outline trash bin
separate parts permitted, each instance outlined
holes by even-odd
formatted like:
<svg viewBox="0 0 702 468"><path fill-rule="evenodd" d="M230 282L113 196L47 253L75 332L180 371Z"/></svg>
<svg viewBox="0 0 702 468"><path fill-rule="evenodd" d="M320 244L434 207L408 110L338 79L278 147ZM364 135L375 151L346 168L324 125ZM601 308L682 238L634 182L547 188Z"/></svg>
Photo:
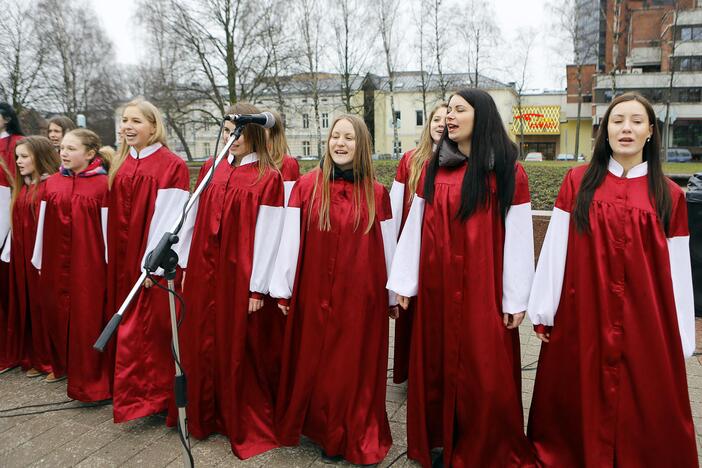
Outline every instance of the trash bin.
<svg viewBox="0 0 702 468"><path fill-rule="evenodd" d="M692 269L695 311L695 316L702 317L702 173L697 173L690 178L687 185L688 190L686 195L687 201L690 236L690 248Z"/></svg>

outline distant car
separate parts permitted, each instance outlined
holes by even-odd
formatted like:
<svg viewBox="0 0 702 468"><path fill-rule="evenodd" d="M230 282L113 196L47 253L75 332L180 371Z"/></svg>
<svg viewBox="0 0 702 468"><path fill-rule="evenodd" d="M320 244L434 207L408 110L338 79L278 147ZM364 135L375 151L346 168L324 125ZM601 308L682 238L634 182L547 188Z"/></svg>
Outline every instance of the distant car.
<svg viewBox="0 0 702 468"><path fill-rule="evenodd" d="M318 160L318 158L313 156L299 156L296 158L300 161L307 161Z"/></svg>
<svg viewBox="0 0 702 468"><path fill-rule="evenodd" d="M540 152L528 152L526 156L524 161L527 162L538 162L543 161L543 154Z"/></svg>
<svg viewBox="0 0 702 468"><path fill-rule="evenodd" d="M556 160L559 161L575 161L575 156L574 154L566 153L561 153L556 156ZM577 159L578 162L582 162L585 161L584 155L580 154Z"/></svg>
<svg viewBox="0 0 702 468"><path fill-rule="evenodd" d="M683 148L669 148L667 152L667 162L688 162L692 161L692 155L689 149Z"/></svg>

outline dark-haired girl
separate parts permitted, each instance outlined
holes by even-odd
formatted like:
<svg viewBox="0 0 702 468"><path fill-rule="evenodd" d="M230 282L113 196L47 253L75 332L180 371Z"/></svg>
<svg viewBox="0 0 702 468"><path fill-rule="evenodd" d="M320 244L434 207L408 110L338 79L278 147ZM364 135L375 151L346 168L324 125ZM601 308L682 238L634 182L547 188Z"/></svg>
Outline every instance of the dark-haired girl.
<svg viewBox="0 0 702 468"><path fill-rule="evenodd" d="M0 248L1 250L7 238L10 227L10 206L12 186L15 173L15 145L22 137L23 133L20 126L19 120L13 108L8 103L0 102ZM0 262L0 313L8 307L9 290L8 267L6 263ZM9 369L0 361L0 373Z"/></svg>
<svg viewBox="0 0 702 468"><path fill-rule="evenodd" d="M663 175L660 157L660 137L652 105L637 93L627 93L615 98L603 116L590 164L569 170L561 187L541 253L527 310L542 344L529 423L529 434L543 466L652 466L697 467L695 436L688 395L684 357L690 357L695 349L693 299L686 206L683 191Z"/></svg>
<svg viewBox="0 0 702 468"><path fill-rule="evenodd" d="M531 449L523 432L518 327L524 316L534 267L531 210L527 176L517 161L517 148L509 139L493 100L485 91L465 88L450 97L447 110L446 130L420 182L401 236L387 287L398 293L400 304L406 308L410 297L418 296L410 356L407 417L408 457L418 461L425 467L431 466L430 449L443 446L442 466L458 467L475 466L487 467L526 466L532 463Z"/></svg>
<svg viewBox="0 0 702 468"><path fill-rule="evenodd" d="M40 301L43 294L39 282L39 272L31 263L38 225L40 202L44 192L46 179L58 169L58 157L48 139L40 136L31 136L20 139L15 148L17 175L14 180L11 205L12 227L2 253L2 260L9 263L9 304L4 314L0 314L0 329L4 335L0 337L0 367L7 369L20 365L27 370L27 377L37 377L51 372L50 344L48 335L46 318L41 309Z"/></svg>
<svg viewBox="0 0 702 468"><path fill-rule="evenodd" d="M86 402L110 399L108 354L98 352L91 347L104 325L103 315L106 298L107 250L106 246L107 198L108 193L107 166L100 152L100 139L93 131L85 129L74 129L62 137L60 156L62 164L58 172L47 179L40 206L37 234L32 263L42 273L40 282L42 312L46 318L51 346L52 373L47 377L46 382L58 381L68 376L67 393L70 398Z"/></svg>

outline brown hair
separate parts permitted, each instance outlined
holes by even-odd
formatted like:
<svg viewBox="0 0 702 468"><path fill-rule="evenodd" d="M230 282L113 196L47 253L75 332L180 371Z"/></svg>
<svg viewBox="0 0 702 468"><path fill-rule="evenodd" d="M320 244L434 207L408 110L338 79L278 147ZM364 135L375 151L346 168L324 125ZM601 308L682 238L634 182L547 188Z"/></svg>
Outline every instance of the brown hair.
<svg viewBox="0 0 702 468"><path fill-rule="evenodd" d="M18 173L13 182L11 211L21 190L24 186L28 186L32 193L32 200L35 195L37 186L40 181L42 175L48 174L52 174L58 171L59 165L59 159L50 140L43 136L30 136L20 139L16 146L15 151L22 146L26 146L34 162L34 171L31 177L31 184L26 184L25 178Z"/></svg>
<svg viewBox="0 0 702 468"><path fill-rule="evenodd" d="M96 133L88 129L82 128L77 128L66 133L64 136L71 135L76 137L86 149L86 151L94 151L94 157L99 156L103 162L103 167L108 171L111 159L111 155L104 155L100 138ZM115 154L113 150L111 154Z"/></svg>
<svg viewBox="0 0 702 468"><path fill-rule="evenodd" d="M431 136L431 123L436 113L439 109L448 107L447 103L441 102L433 108L425 125L421 134L419 143L411 157L409 168L409 172L407 186L412 197L414 196L424 165L431 157L433 153L433 148L434 144L439 142L434 142Z"/></svg>
<svg viewBox="0 0 702 468"><path fill-rule="evenodd" d="M628 92L617 97L611 102L604 115L599 127L594 147L591 161L584 175L576 197L573 213L574 223L579 232L590 233L590 224L589 209L596 190L603 182L608 172L609 160L613 152L608 140L608 125L611 112L615 106L623 102L634 101L640 102L645 109L652 131L650 140L646 142L643 148L643 161L647 161L648 169L647 177L649 195L656 208L657 215L666 234L668 234L672 205L670 190L663 172L660 155L661 149L661 140L655 112L648 100L638 93Z"/></svg>
<svg viewBox="0 0 702 468"><path fill-rule="evenodd" d="M275 122L273 127L269 130L268 134L269 140L268 139L270 153L273 161L277 168L281 168L284 156L289 153L289 149L285 133L285 130L281 115L274 111L269 111L274 117Z"/></svg>
<svg viewBox="0 0 702 468"><path fill-rule="evenodd" d="M126 104L122 112L123 115L126 109L130 107L136 107L142 113L146 120L154 126L155 131L147 143L147 147L158 142L167 147L166 131L161 114L157 107L150 102L141 98L137 98ZM130 148L120 130L120 140L119 151L116 158L111 162L109 178L110 187L115 176L128 154Z"/></svg>
<svg viewBox="0 0 702 468"><path fill-rule="evenodd" d="M253 124L249 124L244 127L242 134L246 143L251 151L256 153L258 157L259 181L269 169L278 169L273 160L270 152L268 148L268 144L266 132L262 126ZM260 113L259 109L251 104L243 102L239 102L230 106L227 110L226 114L253 114Z"/></svg>
<svg viewBox="0 0 702 468"><path fill-rule="evenodd" d="M319 185L321 185L321 195L319 209L319 228L322 232L331 230L329 211L330 207L330 183L334 166L329 147L329 142L337 123L342 120L350 122L354 130L355 136L355 152L353 162L354 188L354 204L355 220L354 229L357 229L360 222L361 212L360 207L362 190L365 194L368 220L364 233L368 233L372 227L375 219L375 191L374 187L375 177L371 152L371 138L365 122L358 116L350 114L337 116L331 125L327 140L321 170L316 171L322 173L317 175L311 199L314 200Z"/></svg>
<svg viewBox="0 0 702 468"><path fill-rule="evenodd" d="M48 124L54 124L60 127L64 136L68 132L77 128L76 124L68 117L64 116L56 116L49 119Z"/></svg>

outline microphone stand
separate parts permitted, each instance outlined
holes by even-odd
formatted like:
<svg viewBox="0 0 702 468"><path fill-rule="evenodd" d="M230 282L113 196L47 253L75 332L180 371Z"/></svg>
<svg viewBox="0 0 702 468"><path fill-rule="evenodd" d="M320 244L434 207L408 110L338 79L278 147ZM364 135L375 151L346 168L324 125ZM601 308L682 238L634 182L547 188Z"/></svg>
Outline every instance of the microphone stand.
<svg viewBox="0 0 702 468"><path fill-rule="evenodd" d="M212 178L215 170L222 160L228 155L230 146L241 136L244 125L237 125L233 132L204 178L189 198L178 220L170 232L166 232L155 248L147 255L141 274L118 310L112 317L103 330L93 346L97 350L102 352L119 325L127 309L147 278L159 268L163 268L165 277L168 283L170 316L172 335L172 350L174 355L175 365L174 391L176 406L178 410L178 429L183 450L184 467L192 468L194 464L190 450L190 444L187 423L186 409L187 403L186 379L180 364L180 354L178 336L178 324L176 315L174 282L178 260L178 254L171 248L179 242L178 234L181 230L188 213Z"/></svg>

